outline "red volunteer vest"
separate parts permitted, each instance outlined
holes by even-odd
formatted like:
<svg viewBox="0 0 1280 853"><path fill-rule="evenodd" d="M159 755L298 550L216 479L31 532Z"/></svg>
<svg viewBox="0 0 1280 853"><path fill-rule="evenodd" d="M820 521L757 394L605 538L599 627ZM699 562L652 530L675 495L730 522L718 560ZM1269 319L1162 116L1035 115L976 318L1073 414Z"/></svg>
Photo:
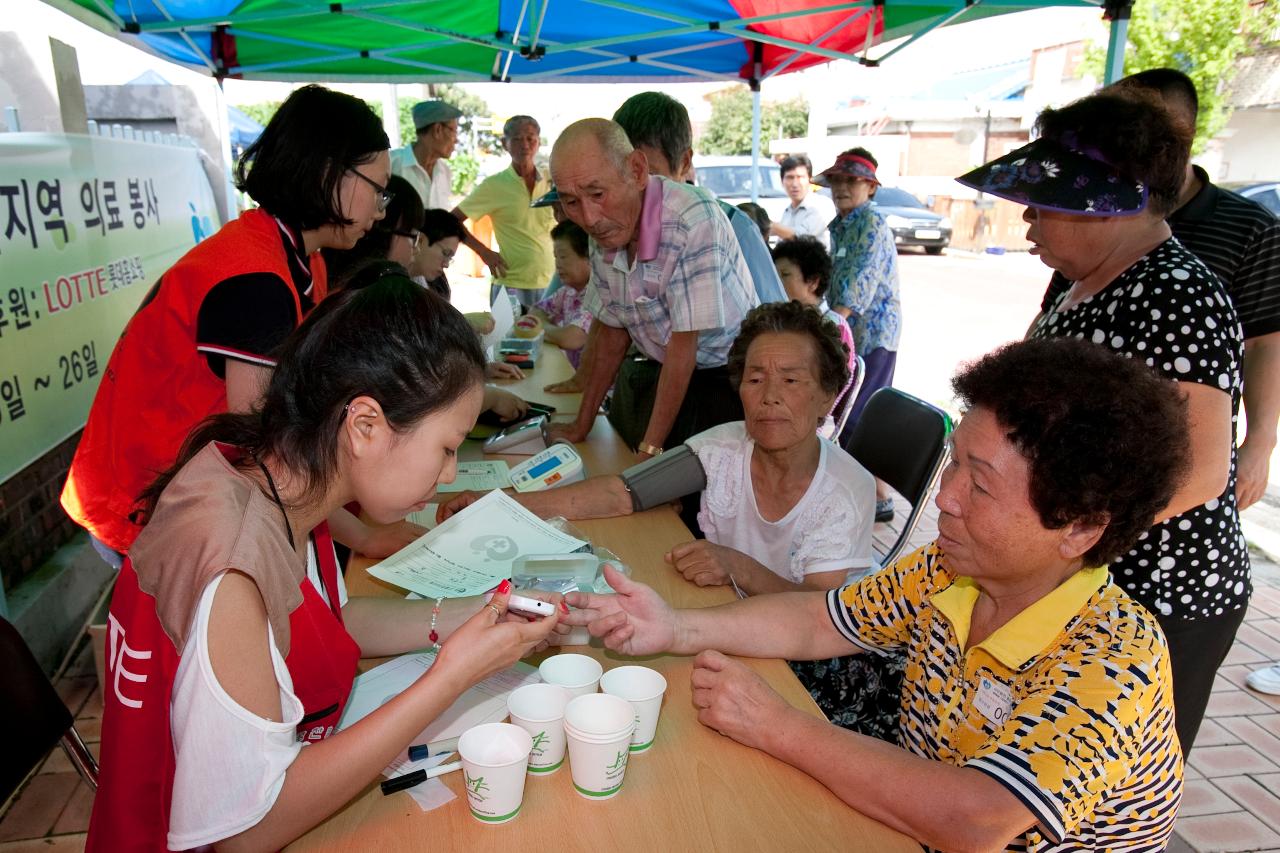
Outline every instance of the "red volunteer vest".
<svg viewBox="0 0 1280 853"><path fill-rule="evenodd" d="M141 591L131 562L126 558L116 585L109 612L107 683L102 687L104 707L100 760L100 776L87 841L87 851L143 851L166 850L175 762L170 725L170 698L180 658L157 618L154 598ZM330 604L326 604L309 580L302 580L303 603L290 614L291 644L286 664L305 713L297 729L298 740L317 741L331 735L350 694L360 649L344 628L338 603L337 566L327 524L312 531L320 572Z"/></svg>
<svg viewBox="0 0 1280 853"><path fill-rule="evenodd" d="M188 252L164 274L127 325L109 358L61 496L62 507L75 522L119 553L126 553L142 527L130 519L138 497L157 475L172 465L190 431L204 418L227 410L225 382L209 369L205 356L196 350L197 315L206 296L217 283L238 275L267 271L291 281L288 257L275 217L259 209L247 211ZM310 256L314 301L318 303L326 293L326 273L319 252ZM303 311L294 292L298 323Z"/></svg>

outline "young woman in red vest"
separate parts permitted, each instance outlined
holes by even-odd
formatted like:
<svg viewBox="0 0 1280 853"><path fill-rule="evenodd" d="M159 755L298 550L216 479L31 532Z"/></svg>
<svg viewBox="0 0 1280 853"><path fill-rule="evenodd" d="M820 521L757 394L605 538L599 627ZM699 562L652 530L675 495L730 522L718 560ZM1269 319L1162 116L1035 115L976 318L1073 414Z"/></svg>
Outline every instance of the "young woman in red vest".
<svg viewBox="0 0 1280 853"><path fill-rule="evenodd" d="M193 432L175 465L147 490L144 527L123 565L110 608L109 668L104 700L100 782L87 841L89 851L188 849L216 843L220 849L277 850L329 816L369 785L384 767L468 687L531 651L550 636L561 613L535 622L506 617L507 581L488 605L476 598L447 601L436 619L432 602L346 597L324 521L336 508L355 499L376 522L391 522L423 507L456 472L456 451L480 412L484 363L478 342L463 316L442 300L384 264L320 305L284 345L258 413L216 415ZM430 645L446 634L435 664L415 684L352 727L332 733L350 692L358 658L395 654Z"/></svg>
<svg viewBox="0 0 1280 853"><path fill-rule="evenodd" d="M390 169L387 137L377 116L359 99L314 85L295 91L282 105L257 141L247 149L238 166L238 186L259 204L189 251L159 279L125 329L108 361L62 494L61 503L72 519L90 532L102 556L116 567L140 530L136 514L139 495L159 472L170 467L190 429L210 414L246 411L259 399L280 344L327 292L326 271L318 250L325 247L350 248L384 215ZM373 556L386 556L422 532L402 527L373 532L345 512L332 519L339 540Z"/></svg>

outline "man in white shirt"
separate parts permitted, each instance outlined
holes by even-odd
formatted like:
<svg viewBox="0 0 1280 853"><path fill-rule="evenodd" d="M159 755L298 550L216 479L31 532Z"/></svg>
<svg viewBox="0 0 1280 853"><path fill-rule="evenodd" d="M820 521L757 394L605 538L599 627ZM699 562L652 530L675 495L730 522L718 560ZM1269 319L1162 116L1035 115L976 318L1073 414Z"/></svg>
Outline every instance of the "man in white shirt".
<svg viewBox="0 0 1280 853"><path fill-rule="evenodd" d="M434 99L416 103L411 112L417 135L414 144L391 150L391 172L405 178L418 192L426 209L452 210L452 174L447 160L452 154L457 142L461 110L442 100ZM463 243L473 250L497 277L505 274L506 268L501 256L467 232Z"/></svg>
<svg viewBox="0 0 1280 853"><path fill-rule="evenodd" d="M781 239L791 239L798 236L814 236L830 251L830 238L827 227L836 214L834 204L819 193L811 192L812 163L807 156L798 155L785 158L780 165L783 187L792 202L783 213L780 220L773 223L771 233Z"/></svg>

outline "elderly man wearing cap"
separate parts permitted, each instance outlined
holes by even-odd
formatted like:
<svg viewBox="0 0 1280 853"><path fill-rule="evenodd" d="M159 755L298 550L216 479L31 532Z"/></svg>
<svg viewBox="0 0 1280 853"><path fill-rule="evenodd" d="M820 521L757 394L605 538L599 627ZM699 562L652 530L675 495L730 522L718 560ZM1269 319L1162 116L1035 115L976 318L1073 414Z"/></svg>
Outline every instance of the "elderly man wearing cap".
<svg viewBox="0 0 1280 853"><path fill-rule="evenodd" d="M507 120L503 130L503 145L511 158L510 167L482 181L453 211L459 218L477 220L487 215L491 217L506 269L496 271L491 300L503 286L523 305L531 307L543 296L554 270L554 263L550 233L555 221L551 210L533 205L551 188L549 179L536 168L535 157L540 147L540 126L533 117L518 114Z"/></svg>
<svg viewBox="0 0 1280 853"><path fill-rule="evenodd" d="M845 444L872 393L892 384L901 329L901 309L897 255L893 234L881 214L872 207L871 200L880 184L876 175L877 161L865 148L854 148L841 153L834 164L813 179L816 184L830 187L838 216L829 224L833 265L831 283L827 299L833 310L845 317L851 329L858 354L864 359L865 377L839 441ZM893 518L893 503L884 484L877 482L876 522L886 522Z"/></svg>
<svg viewBox="0 0 1280 853"><path fill-rule="evenodd" d="M591 235L592 278L583 301L596 320L594 340L588 343L592 367L576 422L552 430L572 442L585 439L608 387L618 378L609 418L627 444L646 456L653 456L712 426L743 418L740 399L730 385L726 364L729 349L747 312L759 302L732 228L712 196L703 190L649 174L644 155L634 149L621 125L605 119L586 119L569 126L552 147L551 169L563 212ZM626 355L633 343L638 354Z"/></svg>
<svg viewBox="0 0 1280 853"><path fill-rule="evenodd" d="M447 159L452 155L458 138L458 120L462 113L457 107L442 100L434 99L416 103L411 112L417 135L413 144L391 151L391 172L404 178L418 191L426 209L451 209L452 175ZM466 231L464 241L497 276L506 271L502 257Z"/></svg>

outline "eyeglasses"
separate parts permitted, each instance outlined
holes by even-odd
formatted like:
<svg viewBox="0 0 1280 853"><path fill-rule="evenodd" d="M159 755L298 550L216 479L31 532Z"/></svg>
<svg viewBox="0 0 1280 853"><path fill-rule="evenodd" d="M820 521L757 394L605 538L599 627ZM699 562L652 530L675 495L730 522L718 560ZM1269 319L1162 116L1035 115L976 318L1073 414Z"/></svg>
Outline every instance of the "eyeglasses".
<svg viewBox="0 0 1280 853"><path fill-rule="evenodd" d="M351 168L347 170L371 186L378 192L378 212L384 212L387 208L394 195L383 185L378 183L360 172L356 168Z"/></svg>
<svg viewBox="0 0 1280 853"><path fill-rule="evenodd" d="M423 234L416 230L392 230L392 234L410 239L414 250L418 250Z"/></svg>

